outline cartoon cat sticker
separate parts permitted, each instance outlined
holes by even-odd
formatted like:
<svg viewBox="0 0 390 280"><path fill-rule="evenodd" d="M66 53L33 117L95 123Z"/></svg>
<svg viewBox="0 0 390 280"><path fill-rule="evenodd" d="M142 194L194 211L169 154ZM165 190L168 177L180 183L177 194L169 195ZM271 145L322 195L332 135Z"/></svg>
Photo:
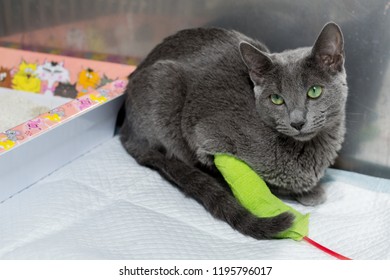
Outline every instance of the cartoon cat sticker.
<svg viewBox="0 0 390 280"><path fill-rule="evenodd" d="M4 67L0 67L0 87L11 88L12 88L12 84L11 69L9 69Z"/></svg>
<svg viewBox="0 0 390 280"><path fill-rule="evenodd" d="M76 98L78 92L76 88L76 83L72 84L59 82L59 83L55 89L54 94L55 96L59 96L69 98Z"/></svg>
<svg viewBox="0 0 390 280"><path fill-rule="evenodd" d="M39 93L41 89L41 81L37 76L36 69L37 71L37 64L32 63L28 63L24 61L23 60L19 66L19 67L12 80L12 88L18 90L26 91L30 92Z"/></svg>
<svg viewBox="0 0 390 280"><path fill-rule="evenodd" d="M8 139L15 142L19 140L23 140L25 138L23 137L21 132L17 130L8 130L4 133L6 134Z"/></svg>
<svg viewBox="0 0 390 280"><path fill-rule="evenodd" d="M53 96L55 91L55 87L58 82L64 83L68 83L70 80L70 75L68 70L64 66L64 62L57 63L53 61L49 62L45 60L43 64L38 66L36 72L39 78L43 81L48 82L43 87L42 91L45 95L49 96Z"/></svg>
<svg viewBox="0 0 390 280"><path fill-rule="evenodd" d="M110 83L114 81L115 80L111 79L107 76L105 75L107 74L103 74L103 77L102 77L98 86L98 88L105 86L105 85Z"/></svg>
<svg viewBox="0 0 390 280"><path fill-rule="evenodd" d="M5 150L9 150L14 147L16 143L13 141L8 139L3 141L1 139L0 144L0 148L3 148Z"/></svg>
<svg viewBox="0 0 390 280"><path fill-rule="evenodd" d="M78 86L82 88L81 89L78 95L78 97L79 97L87 93L88 93L89 90L97 88L101 80L99 74L90 68L87 68L80 72L79 76L78 77Z"/></svg>

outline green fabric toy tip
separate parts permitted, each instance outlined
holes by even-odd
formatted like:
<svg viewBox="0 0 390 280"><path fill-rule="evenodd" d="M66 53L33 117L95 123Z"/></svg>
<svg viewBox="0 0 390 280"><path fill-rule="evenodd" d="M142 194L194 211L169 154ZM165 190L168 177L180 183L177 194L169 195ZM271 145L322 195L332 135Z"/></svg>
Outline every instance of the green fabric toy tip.
<svg viewBox="0 0 390 280"><path fill-rule="evenodd" d="M309 214L304 215L284 203L279 199L273 195L262 178L255 173L246 163L232 156L225 154L216 154L214 157L214 163L223 176L224 178L231 188L234 195L239 202L249 211L253 214L259 217L273 217L287 211L293 214L295 217L293 224L290 228L277 235L276 238L290 238L299 241L308 235Z"/></svg>

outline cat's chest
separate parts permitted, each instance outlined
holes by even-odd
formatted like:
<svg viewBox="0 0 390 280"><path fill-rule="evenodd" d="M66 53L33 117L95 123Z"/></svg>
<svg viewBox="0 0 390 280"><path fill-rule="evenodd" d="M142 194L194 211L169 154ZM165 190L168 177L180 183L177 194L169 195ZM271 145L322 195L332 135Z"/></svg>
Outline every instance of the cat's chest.
<svg viewBox="0 0 390 280"><path fill-rule="evenodd" d="M332 164L337 155L337 150L340 148L338 144L321 139L320 140L304 143L279 141L274 147L274 149L270 149L268 154L269 160L269 165L265 167L262 174L265 180L271 184L278 187L295 192L307 191L315 186L324 174L327 167Z"/></svg>

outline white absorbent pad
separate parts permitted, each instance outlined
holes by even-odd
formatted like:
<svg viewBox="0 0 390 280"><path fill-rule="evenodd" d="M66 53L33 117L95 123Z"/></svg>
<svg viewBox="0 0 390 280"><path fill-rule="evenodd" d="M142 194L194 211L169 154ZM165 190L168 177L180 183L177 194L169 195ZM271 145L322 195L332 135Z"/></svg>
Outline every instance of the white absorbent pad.
<svg viewBox="0 0 390 280"><path fill-rule="evenodd" d="M186 197L154 171L138 165L124 150L116 137L53 173L24 191L0 204L0 259L7 259L333 259L304 241L299 242L288 239L282 240L256 240L242 235L223 222L215 219L195 201ZM346 256L356 259L390 259L390 180L376 178L338 170L329 170L324 181L328 199L324 204L316 207L306 207L290 201L288 203L303 213L311 212L309 236L318 242Z"/></svg>

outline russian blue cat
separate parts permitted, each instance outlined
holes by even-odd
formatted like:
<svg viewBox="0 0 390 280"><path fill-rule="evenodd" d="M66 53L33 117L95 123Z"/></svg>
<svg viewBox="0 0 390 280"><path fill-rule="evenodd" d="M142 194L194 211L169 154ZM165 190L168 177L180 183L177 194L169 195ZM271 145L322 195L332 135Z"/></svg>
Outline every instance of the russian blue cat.
<svg viewBox="0 0 390 280"><path fill-rule="evenodd" d="M344 48L342 31L335 23L328 23L321 31L313 46L289 50L279 53L271 53L265 45L238 32L215 28L200 28L181 31L167 38L153 50L130 76L126 92L126 117L121 132L121 141L128 153L136 159L139 164L153 168L188 196L198 201L215 217L223 220L240 232L258 239L271 238L291 225L293 217L288 212L272 218L260 218L251 214L238 203L213 164L213 156L217 153L227 153L244 160L266 181L272 192L278 195L289 195L305 205L314 205L324 202L325 194L319 182L327 167L333 163L344 139L345 129L345 106L347 95L346 73L344 67Z"/></svg>

